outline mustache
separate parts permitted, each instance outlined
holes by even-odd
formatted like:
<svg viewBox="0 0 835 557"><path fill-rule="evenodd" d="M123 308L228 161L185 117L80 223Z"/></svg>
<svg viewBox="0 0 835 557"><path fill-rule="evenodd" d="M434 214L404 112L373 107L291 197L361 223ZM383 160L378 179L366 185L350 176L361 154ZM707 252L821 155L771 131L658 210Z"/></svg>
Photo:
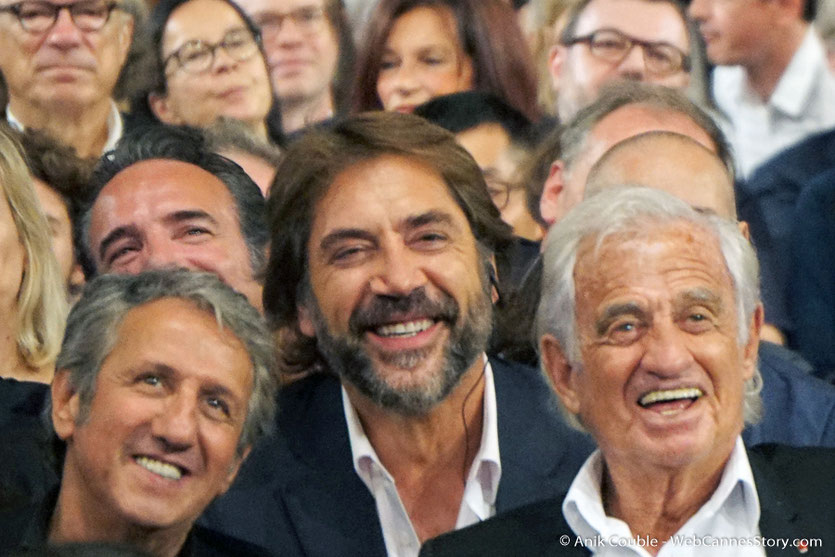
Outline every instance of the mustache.
<svg viewBox="0 0 835 557"><path fill-rule="evenodd" d="M364 306L354 310L349 319L349 330L356 335L361 335L366 331L410 317L423 317L438 321L444 321L452 324L457 322L460 311L458 303L449 295L442 292L439 300L433 300L426 294L425 289L421 287L414 290L405 296L384 296L378 295L373 298Z"/></svg>

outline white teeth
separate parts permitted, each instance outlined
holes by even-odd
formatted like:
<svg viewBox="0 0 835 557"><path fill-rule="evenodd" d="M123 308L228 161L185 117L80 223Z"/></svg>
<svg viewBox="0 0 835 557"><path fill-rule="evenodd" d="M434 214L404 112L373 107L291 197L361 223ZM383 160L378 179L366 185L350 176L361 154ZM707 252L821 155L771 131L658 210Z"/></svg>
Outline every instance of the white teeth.
<svg viewBox="0 0 835 557"><path fill-rule="evenodd" d="M403 323L399 323L377 327L376 334L385 337L406 337L413 336L428 329L433 325L433 321L429 319L423 319L421 320L411 321Z"/></svg>
<svg viewBox="0 0 835 557"><path fill-rule="evenodd" d="M691 399L701 397L704 393L699 388L679 388L681 389L659 390L649 392L638 400L639 404L644 407L654 403L661 402L683 399Z"/></svg>
<svg viewBox="0 0 835 557"><path fill-rule="evenodd" d="M182 473L176 466L154 459L144 456L140 456L135 459L138 464L151 472L168 479L178 480L182 477Z"/></svg>

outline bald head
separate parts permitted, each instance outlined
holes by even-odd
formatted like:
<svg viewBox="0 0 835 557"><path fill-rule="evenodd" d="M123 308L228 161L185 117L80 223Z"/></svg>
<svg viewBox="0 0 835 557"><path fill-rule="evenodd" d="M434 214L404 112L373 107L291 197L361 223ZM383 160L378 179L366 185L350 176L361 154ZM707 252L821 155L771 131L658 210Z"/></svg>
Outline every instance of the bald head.
<svg viewBox="0 0 835 557"><path fill-rule="evenodd" d="M623 185L641 185L665 191L685 201L696 209L707 210L729 219L737 219L732 178L723 162L715 153L690 137L677 133L662 131L650 131L626 139L616 144L601 157L590 170L586 186L585 198L603 189Z"/></svg>

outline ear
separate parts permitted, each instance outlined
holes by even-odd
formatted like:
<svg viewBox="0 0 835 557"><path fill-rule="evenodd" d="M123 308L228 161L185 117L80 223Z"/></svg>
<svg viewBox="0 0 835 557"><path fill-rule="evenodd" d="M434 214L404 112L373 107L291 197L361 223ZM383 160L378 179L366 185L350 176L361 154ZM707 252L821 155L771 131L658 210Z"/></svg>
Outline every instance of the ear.
<svg viewBox="0 0 835 557"><path fill-rule="evenodd" d="M127 58L133 38L134 28L134 19L131 15L123 18L123 23L117 30L117 39L119 46L119 55L121 58L123 66Z"/></svg>
<svg viewBox="0 0 835 557"><path fill-rule="evenodd" d="M298 305L297 309L299 330L306 336L311 337L316 337L315 328L309 311L307 307L303 305Z"/></svg>
<svg viewBox="0 0 835 557"><path fill-rule="evenodd" d="M757 361L761 330L763 326L764 318L764 311L762 303L757 305L748 328L748 340L744 346L743 355L743 360L744 378L747 380L754 376Z"/></svg>
<svg viewBox="0 0 835 557"><path fill-rule="evenodd" d="M749 226L746 221L738 221L737 225L740 232L750 243L751 240Z"/></svg>
<svg viewBox="0 0 835 557"><path fill-rule="evenodd" d="M557 43L550 49L548 59L548 66L552 81L552 86L558 95L561 73L568 53L568 49L564 45Z"/></svg>
<svg viewBox="0 0 835 557"><path fill-rule="evenodd" d="M165 124L178 125L183 123L180 117L171 107L166 96L156 93L148 93L148 103L151 110L158 119Z"/></svg>
<svg viewBox="0 0 835 557"><path fill-rule="evenodd" d="M549 228L555 223L559 214L559 207L561 200L561 195L564 189L564 175L563 177L564 163L560 160L556 160L551 165L548 177L544 184L540 200L540 215Z"/></svg>
<svg viewBox="0 0 835 557"><path fill-rule="evenodd" d="M236 458L218 492L215 496L220 496L226 492L232 484L238 473L243 462L249 455L252 449L251 445L244 448L241 457Z"/></svg>
<svg viewBox="0 0 835 557"><path fill-rule="evenodd" d="M85 283L85 278L81 264L75 263L72 268L71 273L68 279L68 285L70 293L80 292L80 291Z"/></svg>
<svg viewBox="0 0 835 557"><path fill-rule="evenodd" d="M569 363L562 348L556 338L549 334L545 334L540 340L540 354L545 372L564 407L573 414L578 414L580 409L579 399L575 384L575 371Z"/></svg>
<svg viewBox="0 0 835 557"><path fill-rule="evenodd" d="M59 438L67 442L73 435L79 415L80 404L79 396L70 383L70 370L63 369L56 372L51 385L52 410L51 415L54 429Z"/></svg>

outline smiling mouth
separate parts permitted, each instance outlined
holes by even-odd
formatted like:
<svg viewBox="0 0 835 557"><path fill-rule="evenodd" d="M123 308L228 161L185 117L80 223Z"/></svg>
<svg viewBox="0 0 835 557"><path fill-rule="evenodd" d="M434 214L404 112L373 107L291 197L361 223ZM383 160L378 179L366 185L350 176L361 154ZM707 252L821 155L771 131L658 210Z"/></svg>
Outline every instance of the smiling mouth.
<svg viewBox="0 0 835 557"><path fill-rule="evenodd" d="M181 479L185 471L176 466L147 456L139 456L135 458L135 462L147 470L166 479L177 480Z"/></svg>
<svg viewBox="0 0 835 557"><path fill-rule="evenodd" d="M415 336L420 333L427 330L433 326L435 322L430 319L421 319L412 321L390 324L381 326L374 329L374 333L378 336L386 338L406 338Z"/></svg>
<svg viewBox="0 0 835 557"><path fill-rule="evenodd" d="M638 403L642 408L659 410L662 415L667 415L676 413L686 408L704 395L704 393L701 389L693 387L675 389L657 390L650 391L639 398Z"/></svg>

